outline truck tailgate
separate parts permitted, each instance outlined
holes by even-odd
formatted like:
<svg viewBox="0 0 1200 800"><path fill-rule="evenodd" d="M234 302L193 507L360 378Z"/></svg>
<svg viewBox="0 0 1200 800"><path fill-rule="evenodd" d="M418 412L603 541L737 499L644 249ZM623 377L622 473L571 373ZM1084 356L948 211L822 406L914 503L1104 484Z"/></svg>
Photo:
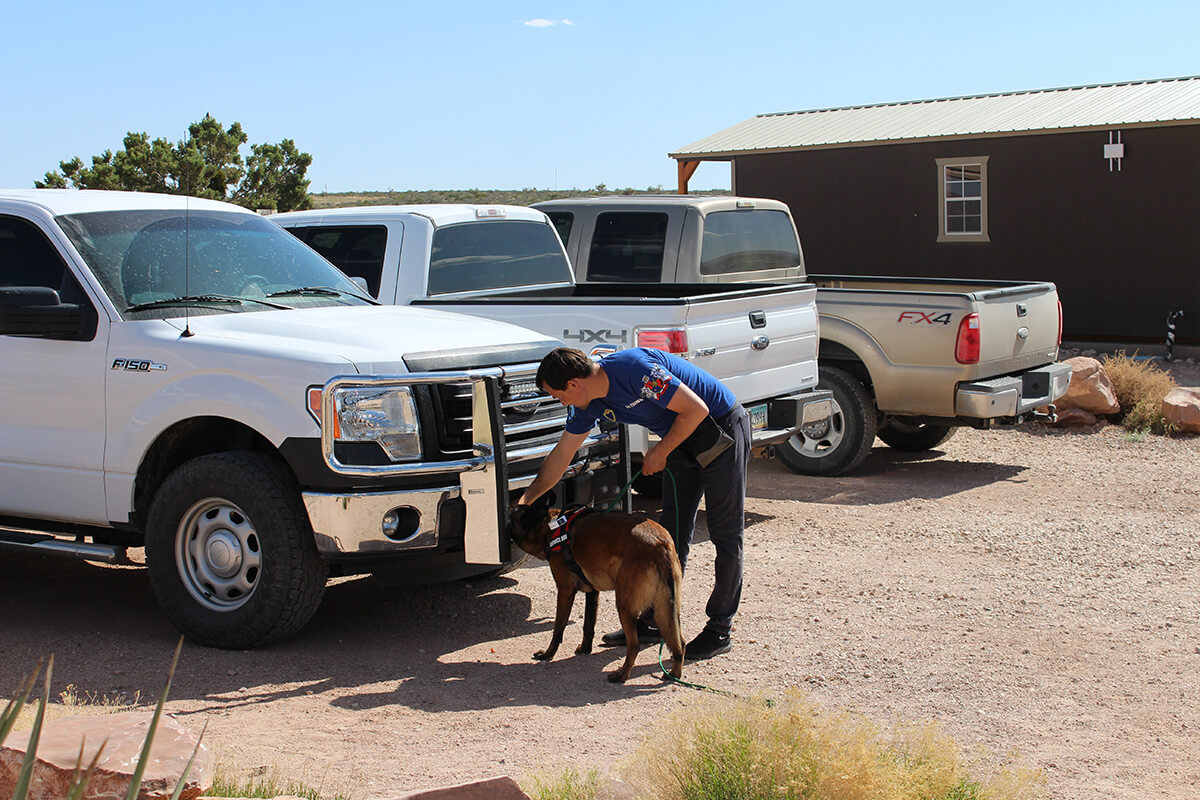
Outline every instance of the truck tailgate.
<svg viewBox="0 0 1200 800"><path fill-rule="evenodd" d="M818 329L815 286L798 283L789 287L775 286L768 291L726 297L718 295L689 298L686 322L688 330L689 355L693 362L723 381L743 404L815 387L817 382Z"/></svg>
<svg viewBox="0 0 1200 800"><path fill-rule="evenodd" d="M1057 353L1059 316L1057 293L1053 284L1039 283L972 293L980 320L981 345L979 367L981 376L1002 374L1053 361Z"/></svg>

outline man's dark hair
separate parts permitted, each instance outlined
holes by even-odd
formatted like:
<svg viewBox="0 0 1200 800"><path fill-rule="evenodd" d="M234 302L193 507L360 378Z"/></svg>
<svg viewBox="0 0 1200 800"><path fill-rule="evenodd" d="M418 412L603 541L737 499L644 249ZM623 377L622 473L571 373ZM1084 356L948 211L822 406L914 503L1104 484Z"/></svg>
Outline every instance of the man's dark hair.
<svg viewBox="0 0 1200 800"><path fill-rule="evenodd" d="M539 389L549 388L559 391L565 389L569 380L589 377L593 368L593 363L589 357L580 350L572 348L557 348L545 356L540 363L535 380Z"/></svg>

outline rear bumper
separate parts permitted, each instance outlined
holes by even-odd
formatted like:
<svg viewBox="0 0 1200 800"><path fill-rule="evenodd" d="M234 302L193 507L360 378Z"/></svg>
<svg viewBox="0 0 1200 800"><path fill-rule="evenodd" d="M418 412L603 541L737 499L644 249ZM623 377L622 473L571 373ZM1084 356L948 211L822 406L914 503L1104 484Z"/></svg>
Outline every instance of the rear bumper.
<svg viewBox="0 0 1200 800"><path fill-rule="evenodd" d="M810 392L774 398L762 403L753 404L747 407L752 427L751 443L754 448L783 443L802 430L811 438L818 439L826 435L832 414L832 392L825 390L814 390Z"/></svg>
<svg viewBox="0 0 1200 800"><path fill-rule="evenodd" d="M1069 386L1072 371L1069 364L1055 363L1012 375L960 384L957 390L955 406L957 416L979 419L989 419L1018 416L1051 403L1066 393Z"/></svg>

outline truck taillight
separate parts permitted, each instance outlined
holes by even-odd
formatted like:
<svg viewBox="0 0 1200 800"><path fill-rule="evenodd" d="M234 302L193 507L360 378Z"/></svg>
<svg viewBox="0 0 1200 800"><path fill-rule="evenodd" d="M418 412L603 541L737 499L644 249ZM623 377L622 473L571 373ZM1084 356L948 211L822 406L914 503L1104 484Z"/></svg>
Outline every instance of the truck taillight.
<svg viewBox="0 0 1200 800"><path fill-rule="evenodd" d="M978 363L980 358L980 319L978 313L973 312L964 317L960 323L957 338L955 356L958 363L969 364Z"/></svg>
<svg viewBox="0 0 1200 800"><path fill-rule="evenodd" d="M670 329L644 329L636 331L635 346L661 350L674 354L686 354L688 350L688 341L686 329L680 328Z"/></svg>
<svg viewBox="0 0 1200 800"><path fill-rule="evenodd" d="M1063 313L1061 300L1058 300L1058 324L1057 341L1056 346L1061 347L1063 335Z"/></svg>

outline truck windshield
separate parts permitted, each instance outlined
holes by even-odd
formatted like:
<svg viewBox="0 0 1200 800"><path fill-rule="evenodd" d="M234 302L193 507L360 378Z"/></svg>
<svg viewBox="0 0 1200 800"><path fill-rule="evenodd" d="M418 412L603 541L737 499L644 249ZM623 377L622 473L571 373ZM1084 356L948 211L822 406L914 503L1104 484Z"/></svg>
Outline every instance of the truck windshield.
<svg viewBox="0 0 1200 800"><path fill-rule="evenodd" d="M222 313L317 305L370 303L359 289L319 255L266 219L246 213L171 209L97 212L60 216L57 220L122 315L165 317L201 313ZM207 297L240 298L248 302L199 302ZM328 292L310 291L315 287L328 288Z"/></svg>
<svg viewBox="0 0 1200 800"><path fill-rule="evenodd" d="M571 281L571 270L557 235L549 224L531 221L503 220L490 220L457 224L438 228L433 235L428 287L428 294L432 295L488 289L520 287L567 282Z"/></svg>
<svg viewBox="0 0 1200 800"><path fill-rule="evenodd" d="M801 264L801 256L796 233L787 214L771 210L711 212L705 216L700 269L702 274L710 275L796 267Z"/></svg>

